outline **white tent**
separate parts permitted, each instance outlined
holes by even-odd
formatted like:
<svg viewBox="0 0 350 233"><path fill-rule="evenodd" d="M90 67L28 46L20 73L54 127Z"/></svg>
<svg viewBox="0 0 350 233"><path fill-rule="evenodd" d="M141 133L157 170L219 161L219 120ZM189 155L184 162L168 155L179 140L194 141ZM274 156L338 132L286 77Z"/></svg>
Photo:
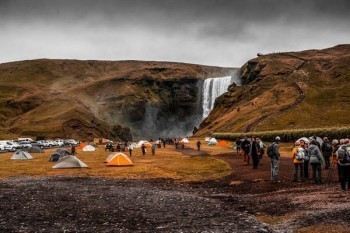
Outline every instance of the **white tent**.
<svg viewBox="0 0 350 233"><path fill-rule="evenodd" d="M18 150L12 155L11 159L16 160L22 160L33 159L33 158L29 153L25 151Z"/></svg>
<svg viewBox="0 0 350 233"><path fill-rule="evenodd" d="M89 167L75 156L69 155L60 159L57 164L52 167L52 168L56 169L71 168L80 168Z"/></svg>
<svg viewBox="0 0 350 233"><path fill-rule="evenodd" d="M186 138L184 138L180 141L184 143L189 143L189 140Z"/></svg>
<svg viewBox="0 0 350 233"><path fill-rule="evenodd" d="M95 151L97 149L95 147L91 145L88 145L84 147L83 150L85 152Z"/></svg>
<svg viewBox="0 0 350 233"><path fill-rule="evenodd" d="M307 138L305 137L301 137L303 138L298 138L300 139L296 140L296 142L300 142L302 140L306 142L304 143L308 143L311 141Z"/></svg>
<svg viewBox="0 0 350 233"><path fill-rule="evenodd" d="M206 137L205 140L205 142L209 142L210 141L210 137Z"/></svg>
<svg viewBox="0 0 350 233"><path fill-rule="evenodd" d="M218 143L216 139L215 138L211 138L209 141L208 145L216 145Z"/></svg>
<svg viewBox="0 0 350 233"><path fill-rule="evenodd" d="M323 139L319 137L316 137L316 140L320 143L321 147L323 143ZM310 143L313 139L313 137L309 137L309 138Z"/></svg>
<svg viewBox="0 0 350 233"><path fill-rule="evenodd" d="M140 140L142 141L139 141L136 147L139 148L141 148L142 144L149 143L149 142L145 140Z"/></svg>

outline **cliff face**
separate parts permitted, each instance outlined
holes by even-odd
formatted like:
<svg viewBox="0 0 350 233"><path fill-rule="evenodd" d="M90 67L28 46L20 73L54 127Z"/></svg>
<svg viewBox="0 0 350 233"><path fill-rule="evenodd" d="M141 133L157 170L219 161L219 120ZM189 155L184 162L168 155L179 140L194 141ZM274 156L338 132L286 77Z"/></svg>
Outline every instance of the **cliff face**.
<svg viewBox="0 0 350 233"><path fill-rule="evenodd" d="M282 53L263 55L249 61L241 68L242 87L231 86L228 93L224 94L216 100L215 107L209 116L202 123L196 135L207 135L214 131L219 132L245 132L284 129L309 128L348 125L350 110L346 107L350 102L349 94L350 84L350 45L340 45L329 49Z"/></svg>
<svg viewBox="0 0 350 233"><path fill-rule="evenodd" d="M130 141L131 136L147 138L162 136L174 136L191 132L194 126L199 124L201 119L200 92L202 83L204 78L230 75L235 69L177 63L130 61L87 61L65 60L48 60L44 59L0 64L0 138L11 138L19 136L38 136L89 139L96 137L118 138Z"/></svg>

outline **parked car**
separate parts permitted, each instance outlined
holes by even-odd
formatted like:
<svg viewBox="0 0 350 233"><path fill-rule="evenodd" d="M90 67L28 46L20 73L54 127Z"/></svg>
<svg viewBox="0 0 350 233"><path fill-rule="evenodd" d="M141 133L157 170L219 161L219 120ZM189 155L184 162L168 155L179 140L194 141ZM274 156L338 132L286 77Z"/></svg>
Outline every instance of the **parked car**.
<svg viewBox="0 0 350 233"><path fill-rule="evenodd" d="M28 148L32 147L32 144L30 142L24 141L19 141L18 143L21 147L22 148Z"/></svg>
<svg viewBox="0 0 350 233"><path fill-rule="evenodd" d="M4 149L5 150L14 151L18 149L22 148L21 145L18 144L18 143L8 140L4 140L6 141L0 141L1 145L3 145Z"/></svg>
<svg viewBox="0 0 350 233"><path fill-rule="evenodd" d="M41 141L43 145L45 148L49 148L54 146L54 142L50 140L44 140L46 141Z"/></svg>
<svg viewBox="0 0 350 233"><path fill-rule="evenodd" d="M30 143L32 146L37 146L41 148L44 148L45 147L43 142L39 140L40 141L34 141Z"/></svg>
<svg viewBox="0 0 350 233"><path fill-rule="evenodd" d="M55 145L56 146L60 147L64 146L64 140L60 139L57 139L54 141Z"/></svg>
<svg viewBox="0 0 350 233"><path fill-rule="evenodd" d="M17 142L18 140L18 143L24 142L25 143L30 143L34 141L33 139L29 138L18 138Z"/></svg>
<svg viewBox="0 0 350 233"><path fill-rule="evenodd" d="M75 146L79 144L79 142L73 139L69 139L65 141L65 144L69 146L74 145Z"/></svg>

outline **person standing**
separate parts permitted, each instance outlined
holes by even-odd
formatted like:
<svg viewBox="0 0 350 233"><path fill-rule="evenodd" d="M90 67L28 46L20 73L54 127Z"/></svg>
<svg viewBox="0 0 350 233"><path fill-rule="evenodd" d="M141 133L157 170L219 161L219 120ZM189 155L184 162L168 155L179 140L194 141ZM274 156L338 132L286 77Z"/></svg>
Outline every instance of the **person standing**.
<svg viewBox="0 0 350 233"><path fill-rule="evenodd" d="M338 150L340 146L339 141L337 139L333 139L332 142L333 148L332 157L333 155L332 162L333 166L336 162L337 166L338 180L340 183L341 179L341 168L338 162L337 154L336 153Z"/></svg>
<svg viewBox="0 0 350 233"><path fill-rule="evenodd" d="M241 138L237 138L236 143L236 151L237 155L240 155L241 150L241 146L242 142L240 139Z"/></svg>
<svg viewBox="0 0 350 233"><path fill-rule="evenodd" d="M340 179L341 187L342 191L346 191L346 183L348 183L348 190L350 190L350 152L349 139L345 139L344 138L343 143L339 148L337 152L336 152L338 160L338 163L340 167Z"/></svg>
<svg viewBox="0 0 350 233"><path fill-rule="evenodd" d="M304 182L305 181L304 170L305 148L304 150L305 145L305 141L304 140L300 140L300 142L296 142L295 145L296 145L292 152L293 161L294 165L294 177L293 182L297 182L298 180L298 170L300 167L300 177L302 182Z"/></svg>
<svg viewBox="0 0 350 233"><path fill-rule="evenodd" d="M259 145L256 141L256 138L255 137L251 137L252 141L250 151L250 156L252 157L253 163L253 169L257 169L259 162Z"/></svg>
<svg viewBox="0 0 350 233"><path fill-rule="evenodd" d="M325 161L325 169L329 169L330 165L330 158L332 154L332 149L333 151L332 145L328 138L329 137L324 137L324 141L321 148L322 148L322 153L324 157Z"/></svg>
<svg viewBox="0 0 350 233"><path fill-rule="evenodd" d="M198 140L196 144L197 146L197 150L200 151L201 143L199 139Z"/></svg>
<svg viewBox="0 0 350 233"><path fill-rule="evenodd" d="M156 149L156 145L154 143L151 148L152 154L154 157Z"/></svg>
<svg viewBox="0 0 350 233"><path fill-rule="evenodd" d="M76 148L72 143L71 148L71 154L74 156L76 153Z"/></svg>
<svg viewBox="0 0 350 233"><path fill-rule="evenodd" d="M322 184L322 170L321 166L323 162L323 160L321 152L319 148L316 140L312 140L308 149L309 152L310 162L312 168L313 180L315 184ZM317 176L316 174L317 172Z"/></svg>
<svg viewBox="0 0 350 233"><path fill-rule="evenodd" d="M134 148L132 144L131 143L128 147L128 149L130 157L132 156L132 153Z"/></svg>
<svg viewBox="0 0 350 233"><path fill-rule="evenodd" d="M244 162L247 162L248 166L250 163L250 155L249 157L251 144L246 136L245 138L244 136L244 141L242 142L241 147L243 151L244 155Z"/></svg>
<svg viewBox="0 0 350 233"><path fill-rule="evenodd" d="M279 166L279 159L280 155L279 150L280 137L278 135L275 139L275 142L274 142L268 147L267 152L268 155L271 159L271 182L274 183L278 182Z"/></svg>
<svg viewBox="0 0 350 233"><path fill-rule="evenodd" d="M259 162L260 162L265 152L264 149L265 148L267 147L262 141L260 138L257 138L256 140L259 146Z"/></svg>
<svg viewBox="0 0 350 233"><path fill-rule="evenodd" d="M310 160L308 150L309 144L308 140L306 143L305 141L304 153L305 151L304 164L304 177L305 179L309 179L309 164Z"/></svg>
<svg viewBox="0 0 350 233"><path fill-rule="evenodd" d="M145 144L142 144L141 148L143 156L145 156L146 150L146 148Z"/></svg>

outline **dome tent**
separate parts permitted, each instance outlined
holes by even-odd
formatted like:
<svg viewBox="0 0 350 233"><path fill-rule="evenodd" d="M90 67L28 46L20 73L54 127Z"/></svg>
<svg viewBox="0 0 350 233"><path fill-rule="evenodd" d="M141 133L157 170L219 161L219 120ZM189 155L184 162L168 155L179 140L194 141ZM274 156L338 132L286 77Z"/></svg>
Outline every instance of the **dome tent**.
<svg viewBox="0 0 350 233"><path fill-rule="evenodd" d="M208 145L216 145L218 143L216 139L215 138L211 138L209 141Z"/></svg>
<svg viewBox="0 0 350 233"><path fill-rule="evenodd" d="M89 152L97 150L96 149L94 146L88 145L84 147L83 150L85 152Z"/></svg>
<svg viewBox="0 0 350 233"><path fill-rule="evenodd" d="M89 167L75 156L69 155L60 159L57 164L52 167L54 169L74 168L82 168Z"/></svg>
<svg viewBox="0 0 350 233"><path fill-rule="evenodd" d="M129 166L133 165L133 163L129 157L122 153L116 153L111 155L114 155L111 157L109 156L110 158L107 163L107 166Z"/></svg>
<svg viewBox="0 0 350 233"><path fill-rule="evenodd" d="M11 159L14 160L24 160L33 159L33 158L29 153L25 151L18 150L12 155Z"/></svg>

